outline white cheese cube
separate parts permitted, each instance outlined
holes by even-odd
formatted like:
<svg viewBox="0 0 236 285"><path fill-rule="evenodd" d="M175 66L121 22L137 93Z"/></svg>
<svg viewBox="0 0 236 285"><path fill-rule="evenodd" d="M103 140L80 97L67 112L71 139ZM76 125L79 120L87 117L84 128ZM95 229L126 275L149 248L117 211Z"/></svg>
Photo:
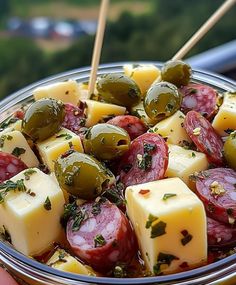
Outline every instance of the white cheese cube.
<svg viewBox="0 0 236 285"><path fill-rule="evenodd" d="M76 81L74 80L67 80L69 81L54 83L44 86L36 88L33 92L33 95L36 101L37 100L44 98L52 98L58 100L60 100L65 103L70 103L74 105L77 105L79 101L78 85Z"/></svg>
<svg viewBox="0 0 236 285"><path fill-rule="evenodd" d="M23 134L19 131L11 131L13 132L8 132L3 135L0 139L1 143L1 151L5 152L10 153L18 157L29 167L35 167L39 165L39 162L36 156L30 147L28 143Z"/></svg>
<svg viewBox="0 0 236 285"><path fill-rule="evenodd" d="M169 156L169 158L168 167L165 175L168 177L178 177L181 179L191 188L191 183L189 179L189 176L195 172L200 172L198 171L206 170L208 167L208 161L206 155L200 152L195 151L186 149L182 147L176 145L168 144Z"/></svg>
<svg viewBox="0 0 236 285"><path fill-rule="evenodd" d="M190 268L204 264L207 259L207 236L206 217L204 207L202 203L196 195L178 178L170 178L138 185L130 186L126 189L127 212L131 222L135 230L143 258L148 269L155 274L163 273L168 274L180 271L181 264L187 263Z"/></svg>
<svg viewBox="0 0 236 285"><path fill-rule="evenodd" d="M36 144L42 159L45 164L46 164L50 171L54 171L54 163L58 158L59 156L67 151L72 148L73 149L79 152L84 152L80 137L71 131L65 128L62 128L59 132L47 139L43 141Z"/></svg>
<svg viewBox="0 0 236 285"><path fill-rule="evenodd" d="M14 247L23 254L30 256L40 254L51 246L53 242L57 240L62 233L62 229L60 223L60 218L63 212L63 206L65 202L62 191L57 185L51 177L45 174L36 168L30 168L32 169L25 170L10 179L17 184L22 181L25 188L19 192L19 189L9 191L0 205L0 224L4 226L9 233ZM3 196L4 189L2 189L0 193Z"/></svg>
<svg viewBox="0 0 236 285"><path fill-rule="evenodd" d="M167 142L173 144L181 144L184 142L191 142L191 141L186 132L183 125L185 116L181 111L178 111L171 116L157 123L152 129L155 133L160 134L162 137L167 138Z"/></svg>
<svg viewBox="0 0 236 285"><path fill-rule="evenodd" d="M146 92L152 84L160 75L160 71L155 65L151 64L141 64L135 65L131 64L127 64L123 66L124 72L124 74L128 76L134 80L140 88L142 95L146 95Z"/></svg>
<svg viewBox="0 0 236 285"><path fill-rule="evenodd" d="M13 130L21 131L22 120L16 118L12 118L10 119L5 123L1 124L0 129L0 136L1 136L7 133L8 132L15 131Z"/></svg>
<svg viewBox="0 0 236 285"><path fill-rule="evenodd" d="M121 106L100 102L99 102L92 100L84 100L85 104L86 102L86 106L85 113L87 118L86 121L86 127L90 127L98 123L104 119L106 117L111 116L124 115L126 110L126 108Z"/></svg>
<svg viewBox="0 0 236 285"><path fill-rule="evenodd" d="M63 271L74 273L85 275L91 275L96 276L96 275L92 269L88 266L83 264L73 257L63 249L57 249L50 259L48 260L47 265L48 265L56 269Z"/></svg>
<svg viewBox="0 0 236 285"><path fill-rule="evenodd" d="M212 123L213 128L215 129L218 134L222 136L227 136L228 134L224 131L228 129L236 130L236 92L232 93L225 93L224 95L223 104L221 105L219 110Z"/></svg>

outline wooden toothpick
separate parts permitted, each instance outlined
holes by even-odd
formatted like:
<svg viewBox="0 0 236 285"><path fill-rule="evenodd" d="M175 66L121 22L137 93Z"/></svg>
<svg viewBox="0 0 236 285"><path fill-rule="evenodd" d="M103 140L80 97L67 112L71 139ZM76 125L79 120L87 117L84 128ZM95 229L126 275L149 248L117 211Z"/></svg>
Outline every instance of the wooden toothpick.
<svg viewBox="0 0 236 285"><path fill-rule="evenodd" d="M173 57L172 60L175 60L182 59L198 41L211 29L226 12L236 3L236 0L228 0L224 2L215 12L201 27L186 43Z"/></svg>
<svg viewBox="0 0 236 285"><path fill-rule="evenodd" d="M109 0L102 0L99 15L98 24L95 41L93 52L91 67L90 77L89 80L89 95L93 94L94 92L96 80L97 71L100 59L102 45L103 43L104 33L106 24L106 20L109 3Z"/></svg>

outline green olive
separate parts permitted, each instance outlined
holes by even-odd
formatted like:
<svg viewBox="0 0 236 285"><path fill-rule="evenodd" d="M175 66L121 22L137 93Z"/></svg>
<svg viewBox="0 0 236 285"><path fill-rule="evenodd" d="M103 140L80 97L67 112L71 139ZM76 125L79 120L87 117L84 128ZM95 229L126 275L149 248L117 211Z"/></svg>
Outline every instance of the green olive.
<svg viewBox="0 0 236 285"><path fill-rule="evenodd" d="M96 159L86 154L71 150L66 153L60 157L59 157L54 166L56 178L57 178L59 185L69 193L78 197L79 198L88 200L93 199L99 195L110 185L115 182L115 178L111 171L107 169Z"/></svg>
<svg viewBox="0 0 236 285"><path fill-rule="evenodd" d="M150 118L153 119L161 120L165 118L170 116L177 111L180 107L182 99L182 95L181 94L178 90L176 86L168 82L162 82L154 84L149 90L148 90L144 100L144 107L145 111Z"/></svg>
<svg viewBox="0 0 236 285"><path fill-rule="evenodd" d="M189 83L192 72L190 65L180 60L175 60L177 61L171 60L164 64L161 70L161 76L163 81L166 81L171 83L177 86L178 87L180 87Z"/></svg>
<svg viewBox="0 0 236 285"><path fill-rule="evenodd" d="M97 159L102 160L110 160L121 156L129 149L130 143L130 138L127 132L123 129L119 127L112 125L103 123L95 125L88 130L83 141L85 152L86 153L94 155Z"/></svg>
<svg viewBox="0 0 236 285"><path fill-rule="evenodd" d="M229 166L236 170L236 130L229 135L224 144L224 155L227 162Z"/></svg>
<svg viewBox="0 0 236 285"><path fill-rule="evenodd" d="M141 92L137 84L129 77L122 74L116 73L112 73L110 74L106 74L100 77L97 82L97 88L99 95L100 100L102 100L108 103L116 104L121 106L130 107L138 104L141 98Z"/></svg>
<svg viewBox="0 0 236 285"><path fill-rule="evenodd" d="M61 101L59 101L52 99L42 99L37 101L30 105L26 112L22 121L22 131L32 139L35 141L37 140L40 141L44 140L53 135L60 130L61 125L64 119L65 114L64 105Z"/></svg>

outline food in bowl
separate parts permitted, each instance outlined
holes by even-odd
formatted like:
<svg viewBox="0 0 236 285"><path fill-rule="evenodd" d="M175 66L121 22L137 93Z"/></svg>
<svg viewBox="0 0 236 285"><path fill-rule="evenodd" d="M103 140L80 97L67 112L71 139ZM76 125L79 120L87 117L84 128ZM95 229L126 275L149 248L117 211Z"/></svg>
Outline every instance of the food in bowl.
<svg viewBox="0 0 236 285"><path fill-rule="evenodd" d="M236 242L234 226L235 220L234 192L236 180L234 165L235 158L229 153L234 153L236 106L235 92L224 94L223 103L219 104L222 95L209 86L191 82L190 67L178 87L171 82L161 81L162 73L154 66L125 66L124 71L134 68L130 74L107 74L98 79L97 87L92 97L87 96L86 83L80 84L72 80L38 88L33 93L36 101L3 123L1 137L1 189L0 221L5 235L17 250L48 265L61 270L88 275L124 277L139 277L173 273L187 270L207 264L214 254L215 259L232 249ZM148 84L143 82L146 74L156 74ZM182 61L177 70L181 71L185 65ZM168 73L168 63L164 71ZM171 64L171 76L173 72Z"/></svg>

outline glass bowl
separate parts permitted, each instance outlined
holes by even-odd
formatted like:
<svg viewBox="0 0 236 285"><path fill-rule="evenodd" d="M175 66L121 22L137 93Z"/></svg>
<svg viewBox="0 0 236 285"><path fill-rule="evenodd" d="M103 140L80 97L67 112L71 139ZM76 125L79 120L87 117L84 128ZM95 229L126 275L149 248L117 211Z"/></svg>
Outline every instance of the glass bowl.
<svg viewBox="0 0 236 285"><path fill-rule="evenodd" d="M87 276L69 273L57 270L45 265L25 256L17 251L12 247L3 242L0 242L0 262L4 264L13 274L22 280L23 284L27 283L33 285L43 284L48 285L69 285L92 284L152 284L185 285L189 284L194 285L202 285L206 284L211 285L227 285L236 284L236 254L234 254L214 263L192 270L175 274L163 276L136 278L119 278L97 277ZM74 79L80 82L89 80L90 68L81 68L53 76L40 81L26 87L16 92L0 102L0 122L12 114L21 107L33 101L32 91L37 87L69 79ZM193 81L206 84L211 86L220 92L231 91L236 90L236 82L215 74L203 71L195 70L193 73ZM120 63L100 65L98 75L115 72L123 72L122 66L126 63ZM162 63L157 62L150 62L160 68ZM138 62L141 63L151 63L149 62Z"/></svg>

